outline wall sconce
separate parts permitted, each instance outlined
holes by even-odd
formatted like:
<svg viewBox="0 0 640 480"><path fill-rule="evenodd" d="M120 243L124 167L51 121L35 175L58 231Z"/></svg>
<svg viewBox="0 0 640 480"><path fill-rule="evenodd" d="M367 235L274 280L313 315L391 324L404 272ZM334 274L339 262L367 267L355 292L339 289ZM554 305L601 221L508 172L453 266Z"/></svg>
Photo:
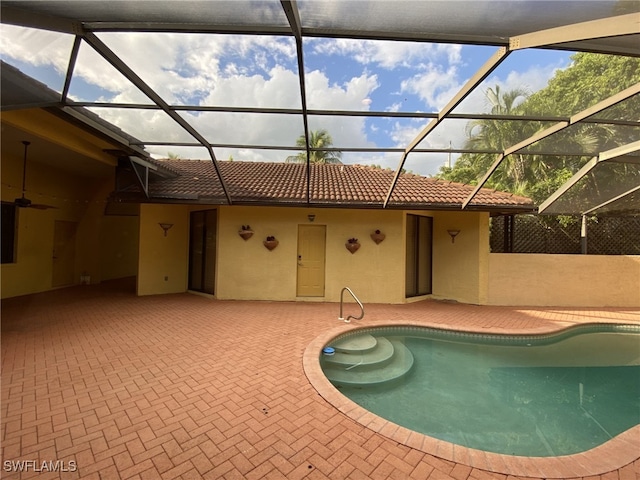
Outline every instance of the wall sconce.
<svg viewBox="0 0 640 480"><path fill-rule="evenodd" d="M452 242L453 243L455 243L455 238L460 232L460 230L456 230L450 229L451 230L447 230L448 234L451 236Z"/></svg>
<svg viewBox="0 0 640 480"><path fill-rule="evenodd" d="M175 224L167 223L159 223L159 226L163 229L165 238L167 235L167 231Z"/></svg>
<svg viewBox="0 0 640 480"><path fill-rule="evenodd" d="M316 215L314 214L308 214L308 218L309 222L314 222L315 218L316 218Z"/></svg>

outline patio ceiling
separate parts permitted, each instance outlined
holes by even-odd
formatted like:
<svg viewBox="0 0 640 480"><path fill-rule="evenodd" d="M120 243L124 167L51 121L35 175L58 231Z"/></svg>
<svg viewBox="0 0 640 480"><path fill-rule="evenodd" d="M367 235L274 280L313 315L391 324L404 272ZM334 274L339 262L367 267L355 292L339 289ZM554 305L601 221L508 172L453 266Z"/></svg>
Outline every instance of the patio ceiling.
<svg viewBox="0 0 640 480"><path fill-rule="evenodd" d="M153 135L153 127L128 133L141 140L130 140L131 147L201 147L213 163L229 204L234 202L218 165L221 151L279 151L283 157L301 151L294 141L299 132L304 134L309 180L309 154L315 150L332 150L363 155L397 154L397 165L384 202L386 208L407 160L433 154L478 153L460 146L434 146L427 141L445 128L457 128L472 119L539 121L549 127L501 151L481 152L496 154L496 160L463 204L465 209L509 154L534 152L538 155L590 156L595 158L541 207L545 213L598 213L622 205L625 212L639 212L637 176L632 174L632 185L612 186L575 212L575 203L560 200L587 175L610 175L605 166L621 162L631 169L640 170L637 142L614 147L613 152L582 152L552 141L557 133L584 122L618 125L640 133L640 113L632 118L611 117L606 112L640 93L639 83L579 112L566 112L565 116L518 117L465 111L459 107L512 54L533 48L592 52L640 57L640 3L632 1L571 1L561 2L527 1L365 1L276 0L113 2L79 1L26 1L2 0L1 23L58 33L69 40L68 64L57 99L21 98L9 104L3 92L3 111L37 106L62 108L68 112L84 108L100 115L110 111L109 121L127 132L127 128L112 119L114 113L138 115L142 126L150 114L161 114L176 127L176 134L160 138ZM433 44L456 44L489 47L493 53L439 111L426 112L395 110L344 109L320 106L308 93L309 68L305 66L305 46L318 39L412 42L427 46ZM113 47L113 35L190 35L214 39L222 36L284 38L291 42L298 79L297 101L291 104L255 104L249 99L235 99L225 104L168 100L163 85L171 84L170 71L165 78L141 78L140 64L132 65L127 52ZM332 148L310 148L309 136L323 118L348 120L384 118L400 122L406 119L423 122L416 134L398 147L341 143ZM98 94L92 101L80 101L71 94L77 78L79 52L88 46L139 92L138 101L103 101ZM252 119L265 116L281 121L295 131L290 142L272 143L251 131ZM241 119L250 127L232 137L217 137L215 133L205 132L196 118L211 119L209 123Z"/></svg>

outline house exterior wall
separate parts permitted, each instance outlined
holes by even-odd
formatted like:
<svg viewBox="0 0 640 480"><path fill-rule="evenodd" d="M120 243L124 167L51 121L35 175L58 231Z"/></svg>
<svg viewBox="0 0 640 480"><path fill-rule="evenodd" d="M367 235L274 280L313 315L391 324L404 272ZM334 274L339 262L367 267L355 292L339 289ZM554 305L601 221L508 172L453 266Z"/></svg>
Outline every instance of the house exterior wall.
<svg viewBox="0 0 640 480"><path fill-rule="evenodd" d="M136 276L138 271L139 224L139 216L124 216L114 215L112 216L103 216L101 228L102 233L100 238L101 244L101 280L109 280Z"/></svg>
<svg viewBox="0 0 640 480"><path fill-rule="evenodd" d="M513 254L489 254L489 217L488 213L466 212L332 209L325 208L220 206L218 212L216 298L288 301L339 301L341 288L348 285L364 303L401 303L419 300L426 297L405 298L406 214L411 213L433 217L432 298L453 300L471 304L597 307L601 306L636 307L640 306L640 256L620 256ZM141 204L140 217L104 216L104 200L112 185L111 180L91 181L40 165L29 177L30 197L35 202L55 205L55 210L19 209L16 263L1 265L1 293L4 298L52 290L54 225L56 220L72 221L78 224L75 249L74 283L80 283L81 274L89 274L93 283L137 274L139 295L185 292L188 284L189 212L207 208L202 206ZM326 226L325 296L296 298L298 224ZM12 202L20 193L21 159L2 158L2 200ZM343 244L351 237L359 238L362 247L354 254L349 253ZM275 250L269 251L261 244L268 234L274 236L281 242ZM245 242L238 234L240 226L250 224L256 234ZM386 239L377 246L369 237L377 228L386 234ZM161 222L174 223L166 237L159 226ZM461 230L452 244L449 229ZM317 216L312 224L306 216L311 213Z"/></svg>
<svg viewBox="0 0 640 480"><path fill-rule="evenodd" d="M489 271L489 214L474 212L433 212L434 221L433 236L433 298L454 300L465 303L478 304L486 304L488 295L487 286ZM456 230L460 231L453 242L447 230Z"/></svg>
<svg viewBox="0 0 640 480"><path fill-rule="evenodd" d="M471 212L407 212L396 210L363 210L327 208L226 206L219 206L217 235L216 298L221 299L289 301L318 301L339 302L342 288L348 286L365 303L401 303L418 300L425 297L405 298L406 228L406 213L433 216L433 292L435 297L471 303L486 303L488 264L488 214ZM207 209L201 206L142 205L140 216L140 245L138 279L139 295L185 291L187 287L188 265L188 220L190 211ZM323 297L296 297L298 225L325 225L326 231L325 292ZM353 237L360 239L361 247L354 255L344 247L347 240ZM242 225L250 225L255 235L245 242L238 234ZM279 246L270 252L262 243L268 236L274 236L279 242ZM375 244L370 236L377 228L387 236L381 244ZM165 239L158 222L175 223ZM447 231L451 228L460 229L461 233L453 245ZM309 221L308 214L315 214L314 222Z"/></svg>
<svg viewBox="0 0 640 480"><path fill-rule="evenodd" d="M2 298L6 298L46 291L52 288L52 260L54 225L53 213L46 211L41 211L33 209L20 209L18 213L18 224L15 263L1 265L1 292Z"/></svg>
<svg viewBox="0 0 640 480"><path fill-rule="evenodd" d="M15 263L1 265L1 297L6 298L46 291L52 289L54 228L56 220L77 222L75 246L74 283L80 283L80 274L88 273L93 284L101 281L100 262L100 220L104 207L104 201L113 184L112 179L94 180L76 176L39 163L38 168L31 168L28 173L27 184L27 195L32 201L57 207L45 210L30 208L19 208L17 212L16 250ZM21 195L22 171L22 159L3 154L1 165L3 184L1 195L2 201L11 202Z"/></svg>
<svg viewBox="0 0 640 480"><path fill-rule="evenodd" d="M640 256L557 255L535 254L505 254L491 253L489 257L489 288L488 303L492 305L563 306L588 307L640 307Z"/></svg>
<svg viewBox="0 0 640 480"><path fill-rule="evenodd" d="M296 300L298 225L325 225L326 232L325 297L302 297L298 299L312 301L339 301L341 288L349 286L363 302L398 303L403 298L404 286L404 244L402 212L397 211L271 207L241 207L229 206L219 208L219 243L217 277L217 299ZM359 238L361 249L352 255L345 247L346 240L353 237ZM255 235L246 242L238 235L241 225L251 225ZM279 243L278 247L271 251L264 248L263 241L268 236L275 236ZM377 246L371 239L369 235L379 228L386 236L385 240ZM310 214L316 214L315 222L311 223L306 217Z"/></svg>
<svg viewBox="0 0 640 480"><path fill-rule="evenodd" d="M137 290L138 295L161 294L185 292L187 288L188 260L188 246L189 206L183 205L144 204L140 206ZM158 223L170 223L174 226L165 235Z"/></svg>

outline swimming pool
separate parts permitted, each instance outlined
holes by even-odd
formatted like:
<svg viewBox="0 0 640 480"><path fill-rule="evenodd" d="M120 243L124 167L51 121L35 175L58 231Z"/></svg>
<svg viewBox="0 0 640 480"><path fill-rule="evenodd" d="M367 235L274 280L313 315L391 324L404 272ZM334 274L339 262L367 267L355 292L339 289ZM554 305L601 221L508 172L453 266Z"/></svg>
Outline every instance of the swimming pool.
<svg viewBox="0 0 640 480"><path fill-rule="evenodd" d="M332 355L322 355L321 363L327 375L342 393L367 410L398 425L456 445L502 454L532 457L553 457L572 454L593 448L640 423L640 330L639 326L591 325L573 328L560 333L530 336L483 335L412 326L366 328L336 337L327 344L335 349ZM400 352L395 360L391 350Z"/></svg>

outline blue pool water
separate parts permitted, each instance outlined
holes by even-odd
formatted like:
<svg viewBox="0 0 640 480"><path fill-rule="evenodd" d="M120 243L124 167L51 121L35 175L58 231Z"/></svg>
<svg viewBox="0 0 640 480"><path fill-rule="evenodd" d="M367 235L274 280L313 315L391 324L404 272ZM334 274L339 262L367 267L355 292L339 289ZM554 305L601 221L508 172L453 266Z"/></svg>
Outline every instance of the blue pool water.
<svg viewBox="0 0 640 480"><path fill-rule="evenodd" d="M640 326L603 326L579 327L556 335L507 337L452 333L439 330L411 327L372 328L337 340L329 345L352 340L358 335L389 339L385 344L403 345L410 352L395 362L409 366L406 372L385 354L369 363L368 358L375 355L375 349L337 353L333 357L323 356L321 362L328 376L338 374L333 384L345 395L366 409L397 424L439 439L472 448L505 454L531 456L557 456L581 452L602 444L622 432L640 423ZM376 383L377 370L383 379L385 369L400 373L397 379Z"/></svg>

